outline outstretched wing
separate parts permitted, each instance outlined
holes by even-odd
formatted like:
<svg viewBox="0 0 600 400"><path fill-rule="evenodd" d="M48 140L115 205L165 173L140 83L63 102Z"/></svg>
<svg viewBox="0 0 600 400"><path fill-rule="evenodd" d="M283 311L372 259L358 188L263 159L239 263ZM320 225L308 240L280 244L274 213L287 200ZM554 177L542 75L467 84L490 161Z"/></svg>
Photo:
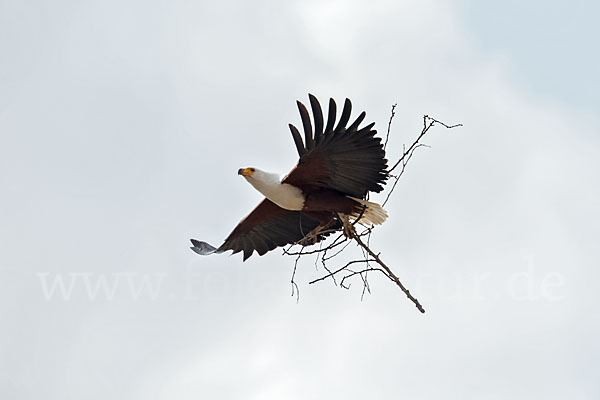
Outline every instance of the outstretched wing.
<svg viewBox="0 0 600 400"><path fill-rule="evenodd" d="M300 157L297 166L284 178L283 182L299 187L306 192L308 188L329 188L354 197L364 198L368 191L380 192L387 178L387 162L381 139L375 136L374 123L358 129L366 115L365 111L348 127L352 106L350 100L346 98L339 122L334 128L336 117L336 103L330 98L327 122L324 128L323 114L319 102L313 95L309 94L314 123L314 134L311 120L307 109L301 102L297 102L304 130L304 143L297 128L291 124L289 126Z"/></svg>
<svg viewBox="0 0 600 400"><path fill-rule="evenodd" d="M199 254L204 255L223 252L229 250L233 250L233 254L243 251L245 262L256 250L260 256L277 247L298 242L319 225L319 221L308 216L298 211L285 210L265 198L254 210L239 223L219 248L215 248L207 243L191 239L193 245L192 250Z"/></svg>

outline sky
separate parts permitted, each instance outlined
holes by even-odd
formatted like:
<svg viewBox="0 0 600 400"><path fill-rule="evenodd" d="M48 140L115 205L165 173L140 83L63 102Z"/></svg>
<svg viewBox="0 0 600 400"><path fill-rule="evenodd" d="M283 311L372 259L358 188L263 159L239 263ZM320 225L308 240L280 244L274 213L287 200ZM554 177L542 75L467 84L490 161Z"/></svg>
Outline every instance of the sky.
<svg viewBox="0 0 600 400"><path fill-rule="evenodd" d="M596 312L600 229L599 79L600 57L595 50L597 4L589 1L312 1L60 1L53 2L0 0L0 286L0 397L8 399L258 399L353 398L488 399L597 399L600 320ZM294 259L277 251L242 262L241 255L200 257L189 250L189 237L218 245L262 196L236 174L239 167L253 166L285 175L298 159L287 123L301 124L294 101L308 101L307 93L342 103L346 96L384 134L392 104L397 103L387 154L394 161L420 132L424 113L461 128L434 127L414 156L387 206L389 220L374 232L371 244L428 311L422 315L389 280L370 274L371 293L363 296L358 279L346 291L330 281L308 284L326 272L311 259L302 259L295 274L300 296L291 296ZM360 255L351 247L331 267Z"/></svg>

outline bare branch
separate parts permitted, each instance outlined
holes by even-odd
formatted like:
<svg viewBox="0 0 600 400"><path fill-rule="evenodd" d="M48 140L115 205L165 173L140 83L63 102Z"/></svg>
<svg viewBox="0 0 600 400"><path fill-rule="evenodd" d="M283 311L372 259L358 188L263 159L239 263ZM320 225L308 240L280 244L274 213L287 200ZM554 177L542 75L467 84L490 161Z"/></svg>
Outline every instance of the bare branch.
<svg viewBox="0 0 600 400"><path fill-rule="evenodd" d="M380 253L376 254L370 247L370 241L373 227L368 227L359 233L356 228L366 209L365 206L359 216L350 222L347 216L339 214L337 218L326 226L309 233L301 240L283 250L284 255L295 256L294 268L291 281L292 285L292 296L296 295L299 301L299 289L294 279L299 260L303 256L316 254L315 264L317 268L319 259L327 274L308 282L312 284L331 278L336 286L349 289L350 285L347 281L356 276L360 276L363 286L361 300L367 292L371 293L368 277L369 272L375 271L382 274L396 285L416 307L422 313L426 312L423 307L388 266L381 260ZM462 126L462 124L450 125L424 114L423 119L423 127L419 135L408 148L404 144L402 155L387 172L389 178L394 181L382 205L388 202L407 166L417 149L423 147L430 147L420 141L436 123L448 129ZM356 243L362 252L362 258L349 261L339 268L330 269L327 264L342 254L351 243ZM392 122L395 116L396 104L391 106L391 114L388 123L387 132L383 147L385 151L389 142ZM321 240L319 249L315 250L305 251L305 246L316 243ZM339 233L327 246L323 246L326 236L335 233ZM330 228L337 221L342 222L343 228ZM356 270L350 268L354 265L364 265L364 269ZM301 246L299 251L292 251L297 246ZM335 277L341 277L339 285ZM376 263L377 267L370 265Z"/></svg>
<svg viewBox="0 0 600 400"><path fill-rule="evenodd" d="M375 254L362 240L359 236L354 233L351 233L354 240L357 241L360 246L365 249L370 256L374 258L375 262L377 262L385 271L390 279L396 283L396 284L406 295L415 305L421 313L425 313L424 309L417 299L413 297L409 290L403 285L399 279L383 261L379 257L379 255Z"/></svg>
<svg viewBox="0 0 600 400"><path fill-rule="evenodd" d="M296 282L295 281L295 276L297 269L298 262L302 254L298 254L295 260L293 271L291 279L292 290L291 295L293 298L295 294L297 302L299 302L299 288Z"/></svg>
<svg viewBox="0 0 600 400"><path fill-rule="evenodd" d="M363 284L365 283L364 276L367 272L372 271L376 271L380 272L386 276L387 276L387 274L383 269L379 268L372 268L370 267L360 271L351 271L351 273L345 276L344 277L340 283L340 286L346 289L349 289L350 287L349 285L347 286L344 285L344 281L356 275L360 275L363 279Z"/></svg>
<svg viewBox="0 0 600 400"><path fill-rule="evenodd" d="M385 206L394 191L399 180L403 174L409 161L412 157L416 149L423 147L430 147L420 142L421 140L435 124L439 124L448 129L452 129L458 127L462 127L462 124L449 125L427 115L423 115L423 129L417 138L406 151L406 146L403 146L403 154L400 158L388 171L388 176L394 180L391 190L388 193L385 200L381 206ZM391 172L399 166L401 166L400 172L395 175Z"/></svg>
<svg viewBox="0 0 600 400"><path fill-rule="evenodd" d="M386 137L383 148L385 152L388 143L391 129L391 125L393 120L395 116L395 110L397 106L397 103L396 103L391 106L391 111L390 118L389 118L387 130Z"/></svg>
<svg viewBox="0 0 600 400"><path fill-rule="evenodd" d="M348 266L359 263L366 263L369 261L375 261L375 259L371 259L369 260L357 260L351 261L347 263L342 267L319 278L309 282L309 284L313 284L317 282L322 281L339 273L345 270Z"/></svg>
<svg viewBox="0 0 600 400"><path fill-rule="evenodd" d="M420 142L424 135L428 132L430 128L434 126L436 123L441 125L448 129L464 126L461 124L448 125L433 118L427 115L423 115L423 128L420 134L410 147L404 153L400 159L396 162L392 168L388 170L388 174L392 172L408 155L412 153L415 148Z"/></svg>

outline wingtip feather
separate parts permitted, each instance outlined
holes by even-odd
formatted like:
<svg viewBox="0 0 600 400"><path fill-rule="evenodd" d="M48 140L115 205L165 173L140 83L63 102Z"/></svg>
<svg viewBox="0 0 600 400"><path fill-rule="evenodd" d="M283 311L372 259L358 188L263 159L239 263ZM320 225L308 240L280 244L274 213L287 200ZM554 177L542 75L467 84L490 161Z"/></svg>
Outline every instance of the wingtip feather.
<svg viewBox="0 0 600 400"><path fill-rule="evenodd" d="M196 253L200 255L209 255L214 253L217 252L217 248L205 242L199 241L194 239L190 239L193 245L193 246L189 248L194 251Z"/></svg>

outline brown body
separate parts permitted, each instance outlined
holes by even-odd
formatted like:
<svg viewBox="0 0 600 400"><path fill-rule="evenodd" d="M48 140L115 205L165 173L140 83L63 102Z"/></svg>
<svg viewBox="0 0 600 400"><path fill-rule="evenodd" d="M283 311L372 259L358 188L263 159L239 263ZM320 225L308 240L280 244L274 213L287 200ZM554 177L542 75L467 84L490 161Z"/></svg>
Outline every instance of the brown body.
<svg viewBox="0 0 600 400"><path fill-rule="evenodd" d="M302 212L312 217L317 219L323 224L329 223L332 219L337 218L338 213L350 215L360 212L361 205L356 201L334 190L328 189L317 189L304 194L306 198Z"/></svg>

